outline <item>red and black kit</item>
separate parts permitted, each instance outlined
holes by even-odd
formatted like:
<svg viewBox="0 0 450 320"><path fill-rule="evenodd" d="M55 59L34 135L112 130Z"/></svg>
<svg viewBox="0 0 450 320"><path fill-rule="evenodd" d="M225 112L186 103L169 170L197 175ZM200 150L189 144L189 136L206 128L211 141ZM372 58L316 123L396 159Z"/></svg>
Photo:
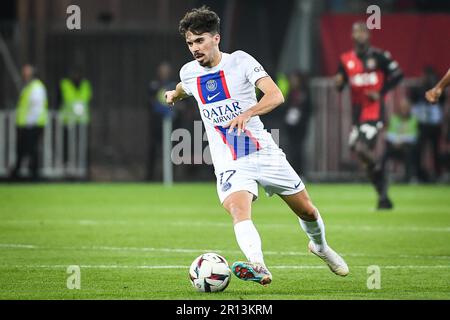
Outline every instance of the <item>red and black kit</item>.
<svg viewBox="0 0 450 320"><path fill-rule="evenodd" d="M353 125L359 125L365 123L370 123L383 122L384 118L384 107L383 102L385 93L397 85L403 76L398 64L391 56L389 52L378 49L370 46L364 53L359 55L353 50L343 53L340 57L340 62L338 71L344 78L345 82L341 89L348 83L351 90L352 113ZM375 99L371 96L371 92L379 92L380 99Z"/></svg>

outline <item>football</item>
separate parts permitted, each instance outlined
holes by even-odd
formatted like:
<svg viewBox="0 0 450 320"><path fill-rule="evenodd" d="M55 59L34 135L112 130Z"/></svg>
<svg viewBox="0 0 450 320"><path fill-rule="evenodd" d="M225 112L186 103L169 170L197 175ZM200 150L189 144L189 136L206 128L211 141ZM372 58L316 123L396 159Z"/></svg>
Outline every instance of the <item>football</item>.
<svg viewBox="0 0 450 320"><path fill-rule="evenodd" d="M196 258L191 264L189 272L189 276L191 283L196 290L200 292L219 292L225 290L229 283L231 278L231 271L225 258L218 254L214 253L205 253Z"/></svg>

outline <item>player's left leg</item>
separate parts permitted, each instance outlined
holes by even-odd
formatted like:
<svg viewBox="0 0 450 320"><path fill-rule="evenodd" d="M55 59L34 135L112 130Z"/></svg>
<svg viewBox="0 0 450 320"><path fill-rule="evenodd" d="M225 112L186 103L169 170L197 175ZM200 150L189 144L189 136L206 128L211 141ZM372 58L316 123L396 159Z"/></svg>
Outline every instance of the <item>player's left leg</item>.
<svg viewBox="0 0 450 320"><path fill-rule="evenodd" d="M349 268L345 262L327 243L325 235L325 228L324 223L317 208L313 204L305 188L304 190L290 195L279 195L281 197L298 217L301 227L306 233L310 240L310 242L308 246L310 251L326 262L332 272L341 276L346 276L349 272Z"/></svg>
<svg viewBox="0 0 450 320"><path fill-rule="evenodd" d="M366 168L366 173L369 179L373 185L377 193L378 197L378 209L393 209L393 204L388 195L388 181L386 171L386 167L383 166L381 161L377 161L374 151L364 142L359 141L357 144L358 155L361 160L364 164Z"/></svg>
<svg viewBox="0 0 450 320"><path fill-rule="evenodd" d="M358 137L352 146L352 150L354 150L359 159L365 166L367 175L374 187L378 195L378 209L390 209L394 206L388 196L388 186L385 168L382 164L382 161L378 159L375 153L375 148L379 135L377 126L375 125L367 123L359 127Z"/></svg>
<svg viewBox="0 0 450 320"><path fill-rule="evenodd" d="M289 163L284 154L279 150L266 155L262 154L260 158L258 183L265 189L267 195L277 194L283 199L298 217L301 226L311 241L308 246L310 251L325 261L333 272L339 275L344 276L348 274L348 268L344 260L328 246L325 237L325 229L324 224L319 212L312 202L301 179Z"/></svg>

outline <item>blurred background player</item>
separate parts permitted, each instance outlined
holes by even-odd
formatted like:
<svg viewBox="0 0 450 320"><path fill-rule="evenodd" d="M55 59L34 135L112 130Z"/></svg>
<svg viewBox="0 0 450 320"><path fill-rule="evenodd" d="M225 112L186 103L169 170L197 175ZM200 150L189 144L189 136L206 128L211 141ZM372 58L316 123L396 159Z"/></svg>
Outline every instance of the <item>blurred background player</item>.
<svg viewBox="0 0 450 320"><path fill-rule="evenodd" d="M418 122L416 117L412 115L410 101L406 98L401 101L398 112L391 115L388 122L386 138L386 144L382 162L382 169L384 173L387 162L391 159L395 159L400 161L404 166L404 173L403 182L410 182L413 177L417 175L415 168L415 152L418 134Z"/></svg>
<svg viewBox="0 0 450 320"><path fill-rule="evenodd" d="M381 162L376 156L374 151L380 131L383 127L384 119L384 95L401 81L403 74L397 62L392 59L390 53L371 46L369 30L364 22L355 22L352 27L352 37L354 44L354 49L344 53L340 57L340 62L337 75L335 77L335 83L338 90L342 91L346 84L350 85L352 109L352 119L353 127L349 139L350 149L355 152L359 159L364 165L368 176L378 193L378 209L390 209L394 206L388 196L387 187L387 179L382 169Z"/></svg>
<svg viewBox="0 0 450 320"><path fill-rule="evenodd" d="M25 158L28 158L28 164L32 180L38 180L39 176L38 167L39 169L39 155L42 142L43 129L48 121L48 111L47 92L44 84L37 77L36 71L35 67L29 64L25 64L22 68L22 76L24 84L17 103L16 112L17 142L17 156L16 163L10 176L13 180L18 178L22 163Z"/></svg>
<svg viewBox="0 0 450 320"><path fill-rule="evenodd" d="M264 286L272 281L272 276L264 262L260 236L251 219L252 202L258 198L258 184L262 186L268 195L278 194L298 217L301 226L310 239L309 250L323 260L336 275L346 276L349 271L347 264L336 252L327 245L324 224L318 210L313 204L302 181L286 159L285 155L265 129L259 117L270 112L284 102L283 94L258 61L244 51L236 51L230 54L220 51L220 20L216 13L205 7L188 11L180 22L179 30L195 60L184 65L180 71L181 82L176 85L176 89L166 92L167 103L172 105L176 102L189 96L195 96L206 131L217 180L217 193L223 206L233 219L234 229L238 244L248 261L233 263L232 272L240 279L258 282ZM255 87L259 88L264 94L259 102L256 100Z"/></svg>

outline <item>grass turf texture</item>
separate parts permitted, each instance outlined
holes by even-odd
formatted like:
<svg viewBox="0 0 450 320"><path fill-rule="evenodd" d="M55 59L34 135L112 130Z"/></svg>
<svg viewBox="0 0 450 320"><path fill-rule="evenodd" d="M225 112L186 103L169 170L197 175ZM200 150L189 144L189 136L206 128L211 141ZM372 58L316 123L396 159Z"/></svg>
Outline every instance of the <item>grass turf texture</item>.
<svg viewBox="0 0 450 320"><path fill-rule="evenodd" d="M253 218L262 238L266 262L274 276L273 284L266 288L254 283L245 282L233 277L229 286L224 292L209 294L195 292L188 280L188 269L194 258L207 251L217 252L225 256L230 264L244 258L237 245L230 219L219 204L214 184L181 184L168 189L160 185L142 184L47 184L28 185L2 184L0 190L0 299L450 299L450 188L446 186L393 186L390 191L396 207L393 211L374 211L375 195L369 185L308 185L308 191L325 220L328 243L344 256L350 268L350 275L345 278L334 276L318 258L307 252L307 237L301 229L296 218L278 197L267 198L260 189L260 197L253 207ZM66 289L68 265L79 265L81 269L81 290ZM378 265L381 271L381 289L368 290L367 285L367 266Z"/></svg>

